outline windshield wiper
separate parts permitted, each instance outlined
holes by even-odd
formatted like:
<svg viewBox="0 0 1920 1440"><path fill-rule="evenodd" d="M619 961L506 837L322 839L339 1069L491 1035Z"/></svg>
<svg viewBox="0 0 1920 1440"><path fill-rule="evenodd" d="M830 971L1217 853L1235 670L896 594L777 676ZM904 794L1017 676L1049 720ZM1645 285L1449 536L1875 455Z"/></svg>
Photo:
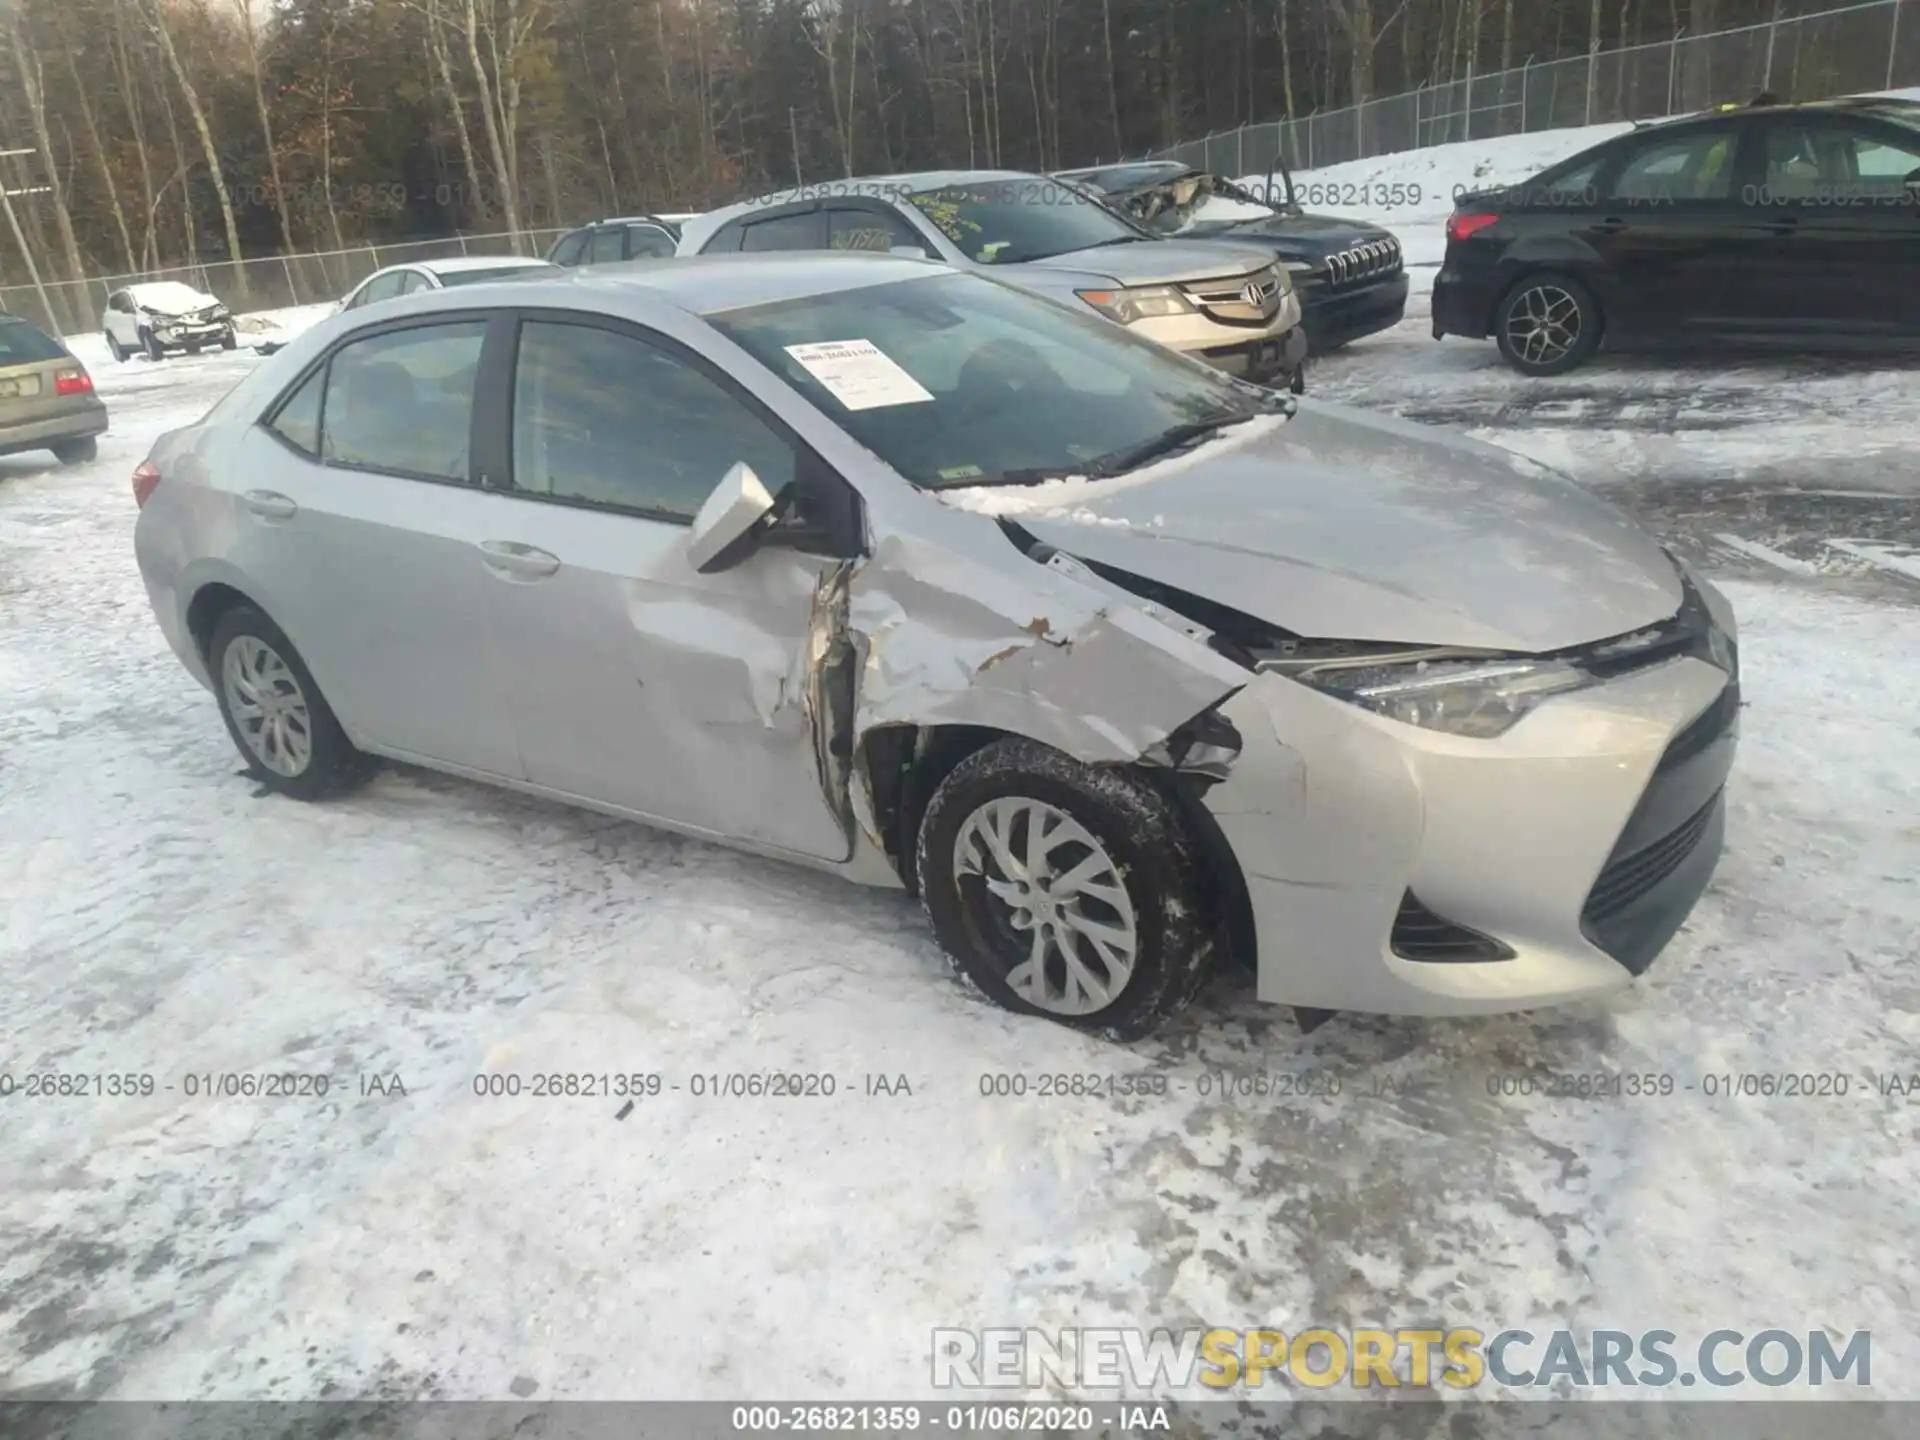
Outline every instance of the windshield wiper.
<svg viewBox="0 0 1920 1440"><path fill-rule="evenodd" d="M1104 248L1120 244L1133 243L1138 243L1154 237L1143 235L1118 235L1105 240L1099 241L1081 248L1089 249Z"/></svg>
<svg viewBox="0 0 1920 1440"><path fill-rule="evenodd" d="M1103 478L1123 473L1149 461L1188 449L1219 430L1242 423L1257 417L1249 414L1230 413L1207 420L1183 423L1131 448L1115 452L1095 464L1090 473Z"/></svg>

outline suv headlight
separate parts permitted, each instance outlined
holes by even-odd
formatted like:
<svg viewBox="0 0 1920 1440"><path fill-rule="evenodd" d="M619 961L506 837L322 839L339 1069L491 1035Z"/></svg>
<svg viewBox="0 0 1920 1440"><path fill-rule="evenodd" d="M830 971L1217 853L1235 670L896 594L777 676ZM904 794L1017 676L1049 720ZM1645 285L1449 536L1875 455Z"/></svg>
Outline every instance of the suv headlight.
<svg viewBox="0 0 1920 1440"><path fill-rule="evenodd" d="M1275 667L1299 682L1402 723L1469 738L1491 738L1503 734L1544 698L1594 684L1591 676L1563 660L1512 658L1406 660L1380 664L1350 663L1300 668Z"/></svg>
<svg viewBox="0 0 1920 1440"><path fill-rule="evenodd" d="M1193 313L1194 308L1180 289L1172 284L1113 290L1082 290L1075 292L1081 299L1110 319L1124 325L1131 324L1140 319Z"/></svg>

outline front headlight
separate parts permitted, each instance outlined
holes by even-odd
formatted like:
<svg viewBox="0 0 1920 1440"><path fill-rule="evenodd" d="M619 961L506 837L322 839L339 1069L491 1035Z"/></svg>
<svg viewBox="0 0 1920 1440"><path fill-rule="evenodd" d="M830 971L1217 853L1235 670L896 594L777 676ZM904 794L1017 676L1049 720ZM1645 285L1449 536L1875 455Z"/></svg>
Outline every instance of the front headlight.
<svg viewBox="0 0 1920 1440"><path fill-rule="evenodd" d="M1594 683L1591 676L1564 661L1522 658L1435 659L1373 664L1340 664L1301 668L1284 667L1283 673L1320 691L1403 723L1468 738L1491 738L1503 734L1543 699Z"/></svg>
<svg viewBox="0 0 1920 1440"><path fill-rule="evenodd" d="M1110 319L1125 325L1147 318L1171 316L1192 313L1194 308L1179 287L1168 285L1112 290L1082 290L1076 292L1081 299Z"/></svg>

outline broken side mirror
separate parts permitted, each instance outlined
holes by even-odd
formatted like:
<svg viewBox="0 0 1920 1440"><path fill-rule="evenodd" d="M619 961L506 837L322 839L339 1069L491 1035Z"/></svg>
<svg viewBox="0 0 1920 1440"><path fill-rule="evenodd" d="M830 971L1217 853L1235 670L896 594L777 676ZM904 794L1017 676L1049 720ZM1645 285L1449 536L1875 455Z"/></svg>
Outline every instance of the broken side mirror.
<svg viewBox="0 0 1920 1440"><path fill-rule="evenodd" d="M770 492L751 467L742 461L731 467L700 508L693 521L686 544L688 559L698 573L709 574L733 567L751 555L776 514L778 496Z"/></svg>

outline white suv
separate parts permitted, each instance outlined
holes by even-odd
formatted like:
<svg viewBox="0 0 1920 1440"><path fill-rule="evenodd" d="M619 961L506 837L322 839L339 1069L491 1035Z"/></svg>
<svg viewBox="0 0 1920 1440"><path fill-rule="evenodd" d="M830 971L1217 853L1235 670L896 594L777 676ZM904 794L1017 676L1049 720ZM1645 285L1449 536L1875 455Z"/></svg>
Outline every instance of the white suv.
<svg viewBox="0 0 1920 1440"><path fill-rule="evenodd" d="M236 349L237 334L230 310L214 296L175 280L130 285L109 295L103 326L107 347L117 362L141 351L157 362L170 350L196 354L204 347L215 346L228 350Z"/></svg>

